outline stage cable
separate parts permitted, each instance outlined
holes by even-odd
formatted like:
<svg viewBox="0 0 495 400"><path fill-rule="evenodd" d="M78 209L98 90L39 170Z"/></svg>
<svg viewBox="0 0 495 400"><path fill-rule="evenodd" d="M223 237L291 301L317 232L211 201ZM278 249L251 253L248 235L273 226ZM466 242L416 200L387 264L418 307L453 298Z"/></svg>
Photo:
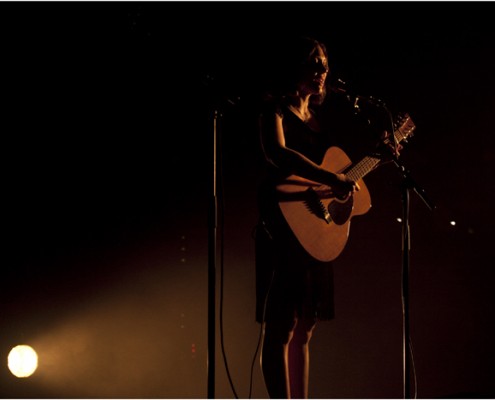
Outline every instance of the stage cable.
<svg viewBox="0 0 495 400"><path fill-rule="evenodd" d="M258 354L262 345L263 339L263 323L260 323L260 327L258 339L256 348L253 357L250 370L250 371L249 394L248 399L252 399L253 380L254 376L254 369Z"/></svg>
<svg viewBox="0 0 495 400"><path fill-rule="evenodd" d="M415 365L414 358L413 346L411 338L409 338L409 348L411 356L410 355L411 361L411 366L413 379L414 387L414 394L413 398L415 399L419 398L418 397L417 378Z"/></svg>
<svg viewBox="0 0 495 400"><path fill-rule="evenodd" d="M258 354L263 345L264 337L264 328L266 312L267 305L270 292L274 281L275 271L273 271L269 286L264 300L263 307L262 318L262 322L260 322L260 327L258 340L254 355L252 360L250 373L250 377L249 394L248 399L252 399L252 391L254 371L255 362L256 362ZM253 238L257 233L257 229L259 229L259 225L254 229ZM266 229L265 227L262 228Z"/></svg>

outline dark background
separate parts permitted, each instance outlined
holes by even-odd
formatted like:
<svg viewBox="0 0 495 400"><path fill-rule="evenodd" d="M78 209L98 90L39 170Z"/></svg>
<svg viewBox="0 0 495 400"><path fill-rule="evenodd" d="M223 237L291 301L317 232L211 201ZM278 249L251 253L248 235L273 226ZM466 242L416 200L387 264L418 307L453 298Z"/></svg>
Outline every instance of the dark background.
<svg viewBox="0 0 495 400"><path fill-rule="evenodd" d="M0 396L10 398L131 398L201 398L207 396L208 205L212 197L214 132L218 139L219 209L217 287L217 330L216 395L221 398L233 398L219 342L222 331L228 368L239 397L249 396L251 368L260 328L254 321L254 263L251 233L256 221L255 192L261 173L252 100L265 62L280 37L299 33L312 35L328 43L334 75L341 76L359 93L382 98L393 112L408 111L417 128L400 158L437 208L432 213L416 193L410 192L410 318L418 398L494 397L494 359L493 225L494 65L494 5L489 2L274 2L148 2L33 2L0 3L2 121L2 275L0 297L0 358L5 360L10 349L19 342L32 345L40 355L40 367L30 379L13 378L6 365L0 366ZM336 263L336 320L318 325L312 342L310 396L314 398L402 398L402 388L401 223L402 204L399 173L391 163L365 178L372 197L373 209L353 221L348 245ZM254 361L252 398L266 397L259 366Z"/></svg>

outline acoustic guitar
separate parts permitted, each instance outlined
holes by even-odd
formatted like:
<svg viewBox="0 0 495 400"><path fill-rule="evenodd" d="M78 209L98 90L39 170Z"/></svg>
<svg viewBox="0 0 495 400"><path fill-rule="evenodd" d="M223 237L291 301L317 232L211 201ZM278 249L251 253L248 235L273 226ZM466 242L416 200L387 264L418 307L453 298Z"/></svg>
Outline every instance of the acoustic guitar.
<svg viewBox="0 0 495 400"><path fill-rule="evenodd" d="M277 186L279 198L279 206L288 224L300 243L311 256L322 261L331 261L338 257L343 250L348 240L351 218L356 215L362 215L368 212L371 207L371 199L370 194L363 180L366 175L378 166L382 158L379 154L368 155L354 165L343 149L336 147L329 147L320 166L334 173L343 173L348 177L359 184L360 190L345 198L337 198L332 192L331 187L293 175ZM415 125L409 115L405 113L398 116L394 124L394 136L397 144L413 135Z"/></svg>

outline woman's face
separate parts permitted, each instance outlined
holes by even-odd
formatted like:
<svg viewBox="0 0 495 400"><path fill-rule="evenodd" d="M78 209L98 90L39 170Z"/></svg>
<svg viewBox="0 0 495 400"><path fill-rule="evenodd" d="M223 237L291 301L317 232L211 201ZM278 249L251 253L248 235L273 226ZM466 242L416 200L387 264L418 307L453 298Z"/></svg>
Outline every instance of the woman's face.
<svg viewBox="0 0 495 400"><path fill-rule="evenodd" d="M325 83L329 70L327 58L323 50L320 46L317 46L315 50L309 59L303 66L303 73L300 81L299 88L301 94L320 94L324 91Z"/></svg>

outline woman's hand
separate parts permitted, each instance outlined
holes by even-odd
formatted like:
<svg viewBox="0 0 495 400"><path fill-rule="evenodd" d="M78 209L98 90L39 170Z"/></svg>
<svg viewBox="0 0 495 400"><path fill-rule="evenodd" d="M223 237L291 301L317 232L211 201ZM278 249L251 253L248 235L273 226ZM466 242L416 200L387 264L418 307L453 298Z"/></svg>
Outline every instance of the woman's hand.
<svg viewBox="0 0 495 400"><path fill-rule="evenodd" d="M335 196L340 199L345 199L349 197L361 189L358 183L349 178L344 174L336 174L336 179L335 184L331 185L332 191Z"/></svg>

